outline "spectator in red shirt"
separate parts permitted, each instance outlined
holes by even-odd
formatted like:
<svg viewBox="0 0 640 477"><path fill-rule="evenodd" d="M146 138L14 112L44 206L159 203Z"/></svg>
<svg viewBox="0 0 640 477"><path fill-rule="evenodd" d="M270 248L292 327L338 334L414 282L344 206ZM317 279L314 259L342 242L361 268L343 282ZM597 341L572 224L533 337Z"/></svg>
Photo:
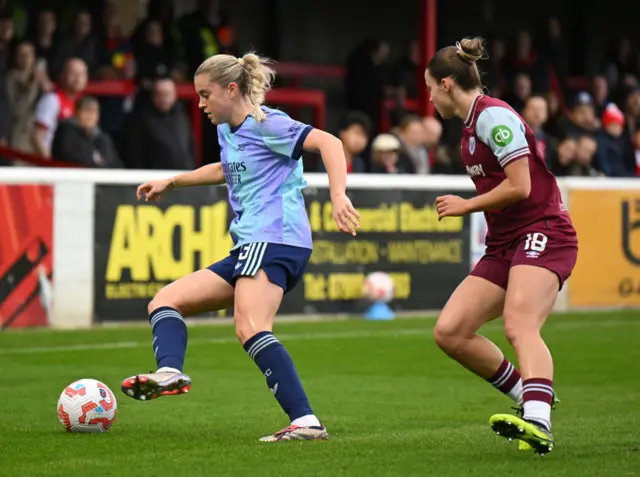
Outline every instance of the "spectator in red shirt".
<svg viewBox="0 0 640 477"><path fill-rule="evenodd" d="M82 60L75 58L70 58L65 63L58 87L53 91L42 96L36 105L35 118L35 127L33 133L33 139L38 154L48 159L51 155L51 146L58 123L73 116L75 111L75 102L86 86L88 73L86 64Z"/></svg>

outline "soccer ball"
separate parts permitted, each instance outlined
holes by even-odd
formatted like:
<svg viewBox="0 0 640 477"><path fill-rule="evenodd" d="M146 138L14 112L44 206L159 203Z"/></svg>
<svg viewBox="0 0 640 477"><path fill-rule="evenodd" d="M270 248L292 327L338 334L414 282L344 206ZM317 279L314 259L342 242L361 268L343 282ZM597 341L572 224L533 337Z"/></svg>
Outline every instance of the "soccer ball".
<svg viewBox="0 0 640 477"><path fill-rule="evenodd" d="M116 417L117 411L117 401L111 390L102 382L92 379L81 379L70 384L64 389L59 398L57 406L58 419L68 432L92 433L105 432L110 429Z"/></svg>
<svg viewBox="0 0 640 477"><path fill-rule="evenodd" d="M394 295L394 283L391 277L387 273L378 271L370 274L365 278L363 296L368 299L375 302L382 302L387 303L393 299Z"/></svg>

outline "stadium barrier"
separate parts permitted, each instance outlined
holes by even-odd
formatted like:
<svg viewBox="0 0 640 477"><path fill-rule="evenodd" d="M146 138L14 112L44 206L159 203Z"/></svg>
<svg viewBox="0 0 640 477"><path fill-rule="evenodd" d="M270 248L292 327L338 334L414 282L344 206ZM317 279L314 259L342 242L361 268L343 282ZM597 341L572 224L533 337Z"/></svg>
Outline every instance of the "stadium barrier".
<svg viewBox="0 0 640 477"><path fill-rule="evenodd" d="M232 244L227 229L232 216L223 187L184 189L172 192L157 203L138 202L135 197L136 185L147 180L167 177L176 171L129 171L28 168L3 168L0 178L0 318L3 328L46 325L58 328L88 327L94 324L146 319L146 303L161 286L224 257ZM362 215L362 228L356 240L338 232L332 219L327 177L322 174L306 174L309 185L304 192L316 247L303 282L284 300L281 314L359 314L366 305L359 300L365 275L378 269L392 274L396 287L395 311L419 311L439 309L483 253L486 227L482 214L439 221L433 202L439 194L448 193L470 196L474 190L467 176L400 176L350 175L349 194ZM640 305L640 180L562 179L558 181L581 238L578 265L556 303L556 310Z"/></svg>

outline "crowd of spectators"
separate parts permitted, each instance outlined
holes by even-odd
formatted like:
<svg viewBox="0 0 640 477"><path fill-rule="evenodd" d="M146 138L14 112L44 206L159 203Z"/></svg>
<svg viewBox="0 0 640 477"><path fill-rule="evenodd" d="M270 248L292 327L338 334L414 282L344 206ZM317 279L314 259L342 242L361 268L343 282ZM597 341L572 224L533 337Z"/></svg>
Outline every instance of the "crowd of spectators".
<svg viewBox="0 0 640 477"><path fill-rule="evenodd" d="M536 133L537 149L555 175L629 177L640 176L640 56L632 50L629 40L618 41L603 59L598 74L587 79L580 89L570 88L567 67L569 60L560 22L555 18L550 18L545 31L535 43L529 31L520 30L513 39L488 35L488 60L479 63L487 94L503 99L520 114ZM461 163L459 142L461 127L460 122L450 121L443 124L445 131L425 117L420 140L417 125L420 119L403 107L406 100L418 99L421 74L418 43L414 41L409 44L406 53L394 62L390 62L390 48L383 39L369 39L352 51L347 62L346 91L349 110L364 112L370 120L372 146L366 151L368 170L380 172L380 162L384 156L389 173L466 173ZM383 121L380 103L385 100L391 101L398 106L388 111L396 141L392 141L380 128ZM376 143L398 151L393 159L376 153ZM424 164L425 153L428 158L426 168Z"/></svg>
<svg viewBox="0 0 640 477"><path fill-rule="evenodd" d="M0 111L0 144L40 158L91 167L173 169L188 169L196 166L196 156L191 121L184 104L177 98L176 85L191 77L202 59L217 53L236 53L233 32L215 0L200 0L195 11L174 20L173 2L166 0L149 0L147 16L138 23L131 35L124 35L118 13L111 2L103 2L100 10L59 11L46 8L33 11L17 2L0 0ZM129 97L92 97L85 92L88 81L105 81L124 80L134 82L138 89ZM27 165L22 161L0 160L5 165Z"/></svg>
<svg viewBox="0 0 640 477"><path fill-rule="evenodd" d="M199 0L197 10L176 19L170 0L149 0L147 16L138 23L130 35L125 35L115 8L106 1L98 11L80 10L65 14L46 8L35 12L20 8L20 2L0 1L0 109L9 113L0 115L0 144L30 154L89 167L168 169L190 169L198 165L190 115L176 94L176 84L188 80L203 59L217 53L238 54L233 27L216 0ZM536 133L538 150L556 175L629 177L640 175L640 70L629 41L620 41L603 60L599 73L591 78L588 87L575 91L567 88L569 63L561 23L553 17L535 42L530 32L521 29L513 39L489 35L489 60L480 64L487 93L505 99L527 122ZM412 40L394 62L386 41L368 38L347 55L344 89L346 111L335 133L342 139L349 172L408 174L464 174L459 149L459 124L444 124L436 117L421 117L404 105L419 95L421 77L418 42ZM131 80L138 88L130 97L93 97L83 93L88 81ZM321 170L321 161L305 157L306 170ZM390 100L395 106L385 113L380 105ZM0 159L3 165L26 163ZM385 118L392 127L383 128Z"/></svg>

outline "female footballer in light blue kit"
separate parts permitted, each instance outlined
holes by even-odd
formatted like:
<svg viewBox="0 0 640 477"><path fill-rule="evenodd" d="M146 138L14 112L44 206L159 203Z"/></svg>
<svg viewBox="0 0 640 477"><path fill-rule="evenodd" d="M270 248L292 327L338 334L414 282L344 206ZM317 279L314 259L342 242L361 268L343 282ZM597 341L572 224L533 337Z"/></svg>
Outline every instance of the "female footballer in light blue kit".
<svg viewBox="0 0 640 477"><path fill-rule="evenodd" d="M359 216L346 195L346 162L340 140L332 135L294 120L282 112L262 106L275 74L266 60L251 53L239 58L227 55L216 55L204 61L195 74L194 83L200 99L199 105L218 128L218 137L221 148L221 161L167 179L147 182L138 188L138 199L157 200L164 192L180 187L227 183L230 203L236 215L229 228L234 244L229 256L205 269L197 271L165 287L153 299L148 306L149 318L154 334L153 347L158 367L157 372L129 377L122 384L123 393L133 398L143 400L188 392L192 379L182 372L187 343L187 330L183 317L234 306L234 319L237 337L266 378L267 385L291 421L290 426L260 440L265 441L328 439L328 433L313 412L289 354L272 333L274 318L285 293L292 289L301 279L312 252L311 230L305 208L302 190L306 185L301 158L302 150L320 152L329 177L333 216L341 231L355 235Z"/></svg>

